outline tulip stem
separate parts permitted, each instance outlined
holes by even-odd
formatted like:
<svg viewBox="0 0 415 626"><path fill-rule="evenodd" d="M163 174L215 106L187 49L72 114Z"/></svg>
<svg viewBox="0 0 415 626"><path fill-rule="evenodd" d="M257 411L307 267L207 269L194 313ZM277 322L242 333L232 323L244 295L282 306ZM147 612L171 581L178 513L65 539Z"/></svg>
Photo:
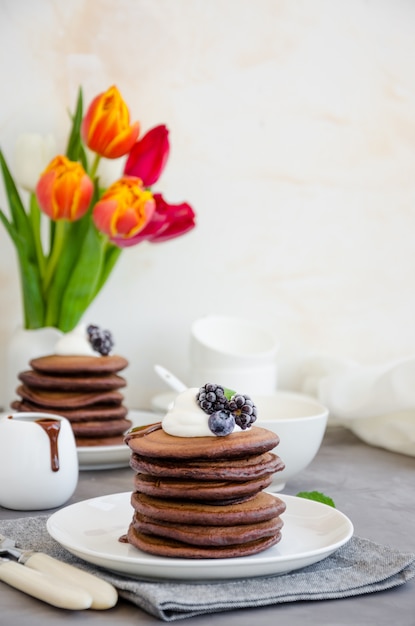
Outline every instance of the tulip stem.
<svg viewBox="0 0 415 626"><path fill-rule="evenodd" d="M66 220L57 220L56 223L52 249L47 263L43 281L43 290L46 295L51 282L62 251L66 232Z"/></svg>
<svg viewBox="0 0 415 626"><path fill-rule="evenodd" d="M91 168L89 175L92 181L93 180L94 180L96 175L100 160L101 160L101 156L100 155L96 153Z"/></svg>
<svg viewBox="0 0 415 626"><path fill-rule="evenodd" d="M33 192L30 197L30 221L32 225L32 229L36 254L37 261L41 277L43 276L45 268L45 257L43 251L40 233L41 226L40 213L35 194Z"/></svg>

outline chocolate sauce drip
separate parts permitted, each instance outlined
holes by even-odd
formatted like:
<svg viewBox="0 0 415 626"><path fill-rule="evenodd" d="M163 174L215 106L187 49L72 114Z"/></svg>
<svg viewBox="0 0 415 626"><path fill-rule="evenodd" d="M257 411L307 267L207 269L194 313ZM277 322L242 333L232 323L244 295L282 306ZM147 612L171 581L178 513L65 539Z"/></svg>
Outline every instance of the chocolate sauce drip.
<svg viewBox="0 0 415 626"><path fill-rule="evenodd" d="M149 425L139 426L135 427L128 432L125 436L124 441L128 444L128 440L140 437L144 437L154 431L158 430L162 428L161 422L157 422Z"/></svg>
<svg viewBox="0 0 415 626"><path fill-rule="evenodd" d="M49 438L50 444L50 452L51 468L53 472L59 471L58 439L59 434L61 425L60 421L46 418L40 419L34 421L41 426L47 434Z"/></svg>

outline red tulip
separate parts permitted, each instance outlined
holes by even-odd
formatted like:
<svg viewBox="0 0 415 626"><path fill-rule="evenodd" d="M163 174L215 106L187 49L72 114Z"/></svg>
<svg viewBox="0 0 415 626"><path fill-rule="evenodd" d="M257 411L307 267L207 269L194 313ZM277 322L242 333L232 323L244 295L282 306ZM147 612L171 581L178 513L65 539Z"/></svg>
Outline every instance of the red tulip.
<svg viewBox="0 0 415 626"><path fill-rule="evenodd" d="M67 157L60 155L55 157L41 175L36 187L36 193L40 209L53 220L65 219L71 221L79 220L87 212L93 193L93 184L80 163L71 161Z"/></svg>
<svg viewBox="0 0 415 626"><path fill-rule="evenodd" d="M108 236L116 244L122 246L124 242L135 236L147 225L155 210L155 203L151 192L144 189L140 179L131 177L125 177L118 180L106 190L93 209L93 219L97 228Z"/></svg>
<svg viewBox="0 0 415 626"><path fill-rule="evenodd" d="M105 92L100 94L92 101L82 122L81 131L82 139L89 148L101 156L111 159L118 158L128 153L136 141L139 133L139 122L130 125L130 117L128 109L117 87L112 86Z"/></svg>
<svg viewBox="0 0 415 626"><path fill-rule="evenodd" d="M149 187L155 183L159 178L166 164L169 154L170 147L168 136L168 128L164 125L159 125L149 131L132 147L125 166L124 174L141 178L145 186Z"/></svg>
<svg viewBox="0 0 415 626"><path fill-rule="evenodd" d="M145 240L147 240L153 243L165 241L182 235L189 231L195 227L195 214L191 206L186 203L175 205L171 205L166 202L160 194L154 194L154 198L156 205L155 210L150 220L144 228L134 236L128 239L113 238L112 241L120 247L126 247L138 244Z"/></svg>

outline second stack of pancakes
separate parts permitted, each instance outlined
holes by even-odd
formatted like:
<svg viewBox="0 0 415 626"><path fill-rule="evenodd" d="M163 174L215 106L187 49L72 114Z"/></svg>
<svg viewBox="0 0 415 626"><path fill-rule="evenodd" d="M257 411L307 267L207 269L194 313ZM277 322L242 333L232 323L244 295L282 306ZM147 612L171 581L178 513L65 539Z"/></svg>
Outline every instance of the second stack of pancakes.
<svg viewBox="0 0 415 626"><path fill-rule="evenodd" d="M10 407L19 412L31 412L54 413L66 417L71 423L77 446L90 446L122 444L124 434L132 424L127 417L128 409L123 405L124 397L120 389L126 386L126 380L118 373L128 366L128 361L123 357L116 355L98 356L73 356L49 355L30 360L31 368L17 375L21 382L16 391L20 399L13 402Z"/></svg>
<svg viewBox="0 0 415 626"><path fill-rule="evenodd" d="M128 542L141 550L162 556L188 558L224 558L245 556L263 551L280 540L283 523L280 516L285 511L285 502L263 490L271 483L274 472L284 469L284 464L278 456L270 452L279 442L278 436L264 428L252 427L249 432L231 434L225 437L203 437L187 438L171 436L163 431L159 423L146 428L135 429L126 435L126 442L132 451L130 465L135 472L134 483L135 490L131 497L133 517L127 533Z"/></svg>

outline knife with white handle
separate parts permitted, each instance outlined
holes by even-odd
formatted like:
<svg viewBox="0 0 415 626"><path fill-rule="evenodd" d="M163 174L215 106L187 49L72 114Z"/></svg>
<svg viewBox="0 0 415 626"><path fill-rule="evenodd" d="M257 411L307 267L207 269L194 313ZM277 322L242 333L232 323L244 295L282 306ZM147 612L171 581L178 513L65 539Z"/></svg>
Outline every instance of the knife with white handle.
<svg viewBox="0 0 415 626"><path fill-rule="evenodd" d="M0 580L29 595L56 607L72 610L83 610L92 607L92 598L89 592L79 586L71 585L52 576L36 570L28 568L14 561L8 559L0 558Z"/></svg>
<svg viewBox="0 0 415 626"><path fill-rule="evenodd" d="M58 560L46 554L39 552L27 552L20 557L19 562L32 569L37 570L72 586L76 586L83 589L89 594L92 599L90 608L94 609L103 610L111 608L117 603L118 597L118 593L114 586L95 575L91 574L71 565Z"/></svg>

